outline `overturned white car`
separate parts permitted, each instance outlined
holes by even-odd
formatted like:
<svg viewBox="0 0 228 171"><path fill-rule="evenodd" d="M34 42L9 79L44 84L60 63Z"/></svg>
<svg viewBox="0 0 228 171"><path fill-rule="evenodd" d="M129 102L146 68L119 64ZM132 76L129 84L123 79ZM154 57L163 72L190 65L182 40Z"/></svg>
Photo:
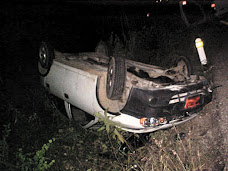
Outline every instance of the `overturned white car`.
<svg viewBox="0 0 228 171"><path fill-rule="evenodd" d="M212 93L209 82L202 76L191 75L188 61L183 57L177 58L174 67L165 69L160 67L141 63L117 57L109 57L105 55L105 52L101 53L100 46L98 45L95 52L72 54L61 53L54 50L47 43L42 42L39 53L39 60L38 67L41 78L42 85L51 93L64 101L66 110L69 118L78 117L82 116L73 113L72 107L76 107L93 116L82 127L87 128L97 123L98 119L94 114L99 112L101 117L105 117L105 111L111 121L124 130L136 133L143 133L152 132L161 129L167 128L184 122L196 116L196 112L202 109L202 107L211 101ZM88 119L88 117L83 118Z"/></svg>

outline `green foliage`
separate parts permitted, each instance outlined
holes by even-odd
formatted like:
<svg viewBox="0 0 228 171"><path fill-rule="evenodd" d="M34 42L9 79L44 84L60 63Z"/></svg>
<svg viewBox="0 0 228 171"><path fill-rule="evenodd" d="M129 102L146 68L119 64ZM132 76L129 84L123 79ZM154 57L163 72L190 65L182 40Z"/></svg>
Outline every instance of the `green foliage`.
<svg viewBox="0 0 228 171"><path fill-rule="evenodd" d="M45 156L46 152L47 152L51 145L55 140L55 138L51 138L48 143L43 145L41 150L38 150L35 154L35 155L32 153L23 154L22 148L19 148L18 153L18 157L20 161L17 163L17 167L21 169L22 171L26 171L30 170L39 171L48 170L55 162L55 160L51 160L48 164L48 162Z"/></svg>
<svg viewBox="0 0 228 171"><path fill-rule="evenodd" d="M101 119L99 120L101 121L105 124L104 125L100 127L97 131L99 132L103 130L106 130L106 132L109 138L113 138L112 139L117 141L118 144L124 143L126 141L122 135L121 135L120 131L122 131L121 128L121 127L120 125L118 129L116 126L116 124L115 124L109 119L110 117L108 116L106 110L104 113L104 118L101 118L101 114L100 113L96 113L95 116Z"/></svg>
<svg viewBox="0 0 228 171"><path fill-rule="evenodd" d="M133 141L126 138L129 134L114 126L106 112L105 113L105 117L100 120L104 123L98 130L100 142L99 144L103 154L107 153L114 156L113 162L108 161L110 167L102 167L108 170L157 170L161 171L182 170L188 171L195 170L200 170L202 167L204 162L201 157L202 155L200 151L199 152L200 147L197 141L192 137L188 137L183 140L178 129L174 127L168 130L163 130L151 133L149 136L149 141L141 147L135 147L131 145L135 143ZM124 144L128 145L129 151L128 153L124 153L119 151L119 145ZM130 135L140 139L140 134L132 134ZM101 114L97 113L96 116L100 118ZM108 139L106 141L104 136Z"/></svg>
<svg viewBox="0 0 228 171"><path fill-rule="evenodd" d="M138 148L138 147L130 145L133 143L133 144L136 142L129 142L127 139L132 136L139 139L139 135L131 133L124 131L121 129L121 125L117 125L112 122L107 114L106 110L104 113L104 118L103 116L102 118L100 113L95 114L100 120L103 124L97 131L99 137L102 150L102 153L105 154L105 153L110 155L113 156L113 162L109 163L110 166L106 169L109 170L125 170L138 169L143 170L141 166L141 162L139 162L139 158L141 158L145 153L145 148L143 147ZM126 153L124 151L120 150L121 145L127 146L130 152Z"/></svg>

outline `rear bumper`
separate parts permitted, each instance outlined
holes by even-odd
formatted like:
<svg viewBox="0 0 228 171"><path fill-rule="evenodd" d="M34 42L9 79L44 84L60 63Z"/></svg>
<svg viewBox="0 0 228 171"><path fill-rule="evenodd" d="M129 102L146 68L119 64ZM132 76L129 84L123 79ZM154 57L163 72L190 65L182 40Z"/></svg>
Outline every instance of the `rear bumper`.
<svg viewBox="0 0 228 171"><path fill-rule="evenodd" d="M164 88L157 89L151 90L144 90L137 88L132 88L126 105L121 111L121 112L139 119L144 117L149 118L153 117L154 118L159 118L163 117L170 121L175 119L182 118L188 114L196 113L201 110L203 106L210 102L212 98L212 92L209 88L209 85L207 81L203 81L196 84L182 85L176 85L175 88L171 86ZM185 107L187 99L195 96L199 96L200 100L198 104L189 108Z"/></svg>
<svg viewBox="0 0 228 171"><path fill-rule="evenodd" d="M122 130L123 128L123 130L135 133L148 133L153 132L159 130L170 128L170 127L178 125L188 121L192 119L197 116L196 112L195 114L189 115L189 116L178 119L176 119L172 121L171 121L168 123L163 125L159 125L154 127L145 127L137 129L131 128L121 127Z"/></svg>

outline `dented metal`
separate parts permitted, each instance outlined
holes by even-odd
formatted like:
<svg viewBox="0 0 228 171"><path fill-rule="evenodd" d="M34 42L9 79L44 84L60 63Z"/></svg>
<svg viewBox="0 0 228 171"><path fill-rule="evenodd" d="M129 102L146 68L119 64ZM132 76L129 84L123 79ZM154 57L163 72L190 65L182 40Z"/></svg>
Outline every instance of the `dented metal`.
<svg viewBox="0 0 228 171"><path fill-rule="evenodd" d="M183 123L191 118L195 117L195 112L211 100L210 84L205 84L205 78L192 75L186 75L182 66L181 65L171 68L164 68L133 61L129 60L126 60L126 67L127 71L125 88L121 99L117 100L111 100L107 98L106 91L107 69L109 62L109 57L99 53L95 52L75 54L65 54L55 51L55 58L49 72L46 77L41 77L41 81L45 88L53 94L65 101L65 104L70 116L70 105L75 106L92 115L96 113L100 113L101 117L105 117L105 112L107 112L108 117L118 126L128 131L140 133L149 132L169 127L173 125ZM199 95L204 100L199 106L195 106L191 109L184 110L185 101L193 95ZM144 120L149 122L146 127L139 123L141 118L148 118ZM158 124L153 124L152 121L160 120L158 119L161 118L166 122L158 122ZM96 121L90 122L85 128L97 123L98 119L96 117Z"/></svg>

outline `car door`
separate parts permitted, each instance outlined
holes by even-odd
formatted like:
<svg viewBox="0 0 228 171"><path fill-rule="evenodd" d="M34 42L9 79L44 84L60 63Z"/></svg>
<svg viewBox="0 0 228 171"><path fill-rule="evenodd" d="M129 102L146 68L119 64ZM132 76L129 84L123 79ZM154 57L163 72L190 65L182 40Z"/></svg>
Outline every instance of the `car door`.
<svg viewBox="0 0 228 171"><path fill-rule="evenodd" d="M75 68L71 67L67 67L65 71L63 87L64 96L64 100L73 105L88 113L93 114L95 113L97 109L95 109L97 105L93 105L98 103L97 102L96 93L97 76L82 70Z"/></svg>

